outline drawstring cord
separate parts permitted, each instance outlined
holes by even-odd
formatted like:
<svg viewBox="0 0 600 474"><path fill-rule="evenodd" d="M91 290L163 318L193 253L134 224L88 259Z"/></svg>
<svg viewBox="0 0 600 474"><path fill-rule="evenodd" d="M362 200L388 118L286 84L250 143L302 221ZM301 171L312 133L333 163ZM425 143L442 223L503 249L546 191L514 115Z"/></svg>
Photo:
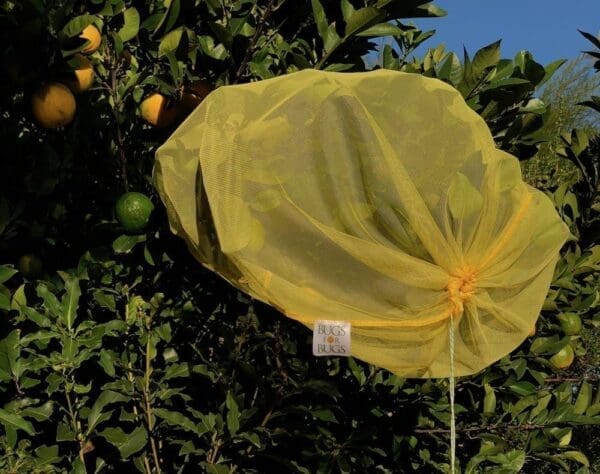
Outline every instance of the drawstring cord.
<svg viewBox="0 0 600 474"><path fill-rule="evenodd" d="M450 470L451 474L455 474L455 464L456 442L455 409L454 411L455 397L455 387L454 364L455 339L454 314L451 314L450 318L449 333L450 372L449 384L450 400Z"/></svg>

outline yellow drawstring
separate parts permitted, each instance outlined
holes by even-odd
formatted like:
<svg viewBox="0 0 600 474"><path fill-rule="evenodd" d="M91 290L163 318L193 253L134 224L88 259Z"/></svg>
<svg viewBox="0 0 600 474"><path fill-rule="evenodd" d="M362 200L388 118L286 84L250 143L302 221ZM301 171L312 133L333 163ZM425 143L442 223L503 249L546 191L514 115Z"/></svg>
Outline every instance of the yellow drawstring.
<svg viewBox="0 0 600 474"><path fill-rule="evenodd" d="M455 393L454 362L455 339L454 320L454 314L452 313L450 317L449 336L450 369L449 387L450 393L450 410L451 414L450 425L450 470L451 474L455 474L455 464L456 442L455 409L454 411Z"/></svg>

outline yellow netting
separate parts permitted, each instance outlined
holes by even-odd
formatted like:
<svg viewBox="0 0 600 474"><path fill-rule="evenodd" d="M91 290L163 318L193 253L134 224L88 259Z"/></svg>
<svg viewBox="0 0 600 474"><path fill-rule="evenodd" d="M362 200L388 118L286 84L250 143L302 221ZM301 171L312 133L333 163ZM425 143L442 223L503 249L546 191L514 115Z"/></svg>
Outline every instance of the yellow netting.
<svg viewBox="0 0 600 474"><path fill-rule="evenodd" d="M368 73L335 73L309 70L261 82L219 88L211 94L157 152L155 179L174 231L185 239L195 257L236 286L308 326L316 319L351 321L353 355L406 377L446 377L450 375L448 332L451 314L455 321L455 376L472 374L513 350L527 335L534 324L548 290L558 253L569 232L545 195L522 182L518 160L496 148L485 122L467 106L458 92L442 82L417 75L382 70Z"/></svg>

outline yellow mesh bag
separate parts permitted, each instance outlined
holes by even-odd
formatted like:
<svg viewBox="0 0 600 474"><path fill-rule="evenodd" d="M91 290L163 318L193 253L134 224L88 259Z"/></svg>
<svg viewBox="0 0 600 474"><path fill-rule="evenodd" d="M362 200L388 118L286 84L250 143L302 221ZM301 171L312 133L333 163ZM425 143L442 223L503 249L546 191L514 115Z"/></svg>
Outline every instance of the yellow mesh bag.
<svg viewBox="0 0 600 474"><path fill-rule="evenodd" d="M364 73L336 73L308 70L260 82L217 88L157 152L155 178L174 232L185 239L194 257L237 287L312 328L314 320L343 320L352 322L352 355L406 377L446 377L473 374L510 352L524 340L533 327L547 293L560 248L569 233L545 195L522 182L518 159L497 149L485 122L469 108L456 90L438 80L387 70ZM449 336L454 333L454 371L450 368Z"/></svg>

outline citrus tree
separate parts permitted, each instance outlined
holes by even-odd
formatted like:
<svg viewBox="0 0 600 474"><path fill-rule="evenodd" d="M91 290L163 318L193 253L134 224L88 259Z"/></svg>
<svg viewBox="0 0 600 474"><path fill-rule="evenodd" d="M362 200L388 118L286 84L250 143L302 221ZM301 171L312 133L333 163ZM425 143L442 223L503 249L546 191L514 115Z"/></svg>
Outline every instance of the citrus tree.
<svg viewBox="0 0 600 474"><path fill-rule="evenodd" d="M443 9L421 0L138 0L1 0L0 135L2 145L0 203L0 342L0 471L5 472L328 472L443 472L448 469L449 415L447 381L407 380L351 359L316 359L311 356L308 331L233 289L194 262L182 243L172 235L152 184L153 152L214 88L314 68L335 71L364 71L371 56L381 58L379 67L436 77L453 85L488 123L499 147L527 160L549 139L548 108L539 98L539 89L563 63L540 64L525 50L512 59L502 59L498 42L462 58L437 46L416 58L414 50L434 34L407 23L407 18L444 15ZM540 472L597 469L600 411L598 325L600 249L595 238L593 163L594 150L585 131L576 131L562 138L564 146L557 153L580 169L579 181L546 189L574 235L563 251L538 327L519 349L480 374L457 381L458 460L465 472ZM391 41L378 51L373 39L384 36Z"/></svg>

